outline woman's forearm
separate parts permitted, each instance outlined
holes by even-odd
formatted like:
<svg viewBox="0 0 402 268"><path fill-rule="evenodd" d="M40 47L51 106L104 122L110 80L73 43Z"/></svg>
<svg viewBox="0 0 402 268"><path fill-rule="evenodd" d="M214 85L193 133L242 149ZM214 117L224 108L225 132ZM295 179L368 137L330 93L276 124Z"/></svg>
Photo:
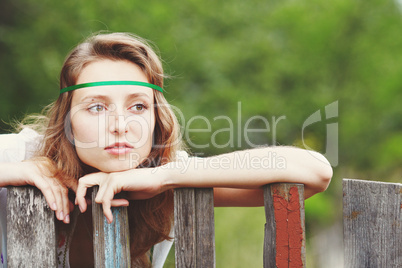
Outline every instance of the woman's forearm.
<svg viewBox="0 0 402 268"><path fill-rule="evenodd" d="M26 179L25 177L24 170L20 162L15 162L17 163L8 162L10 163L0 163L0 187L11 186L18 186L27 184L24 179Z"/></svg>
<svg viewBox="0 0 402 268"><path fill-rule="evenodd" d="M326 189L332 176L332 168L326 159L318 153L291 147L268 147L241 151L205 158L189 157L154 168L145 168L135 169L119 172L106 173L102 172L89 174L79 179L76 203L80 205L81 211L86 211L86 203L85 199L86 189L95 185L99 185L99 191L96 197L95 202L103 204L105 214L110 222L113 218L110 208L115 201L114 206L128 205L128 201L124 199L114 199L114 195L122 191L127 191L127 200L148 199L166 190L185 187L208 188L214 188L214 201L216 206L260 206L264 204L263 196L260 186L277 182L304 183L304 197L307 198Z"/></svg>
<svg viewBox="0 0 402 268"><path fill-rule="evenodd" d="M286 182L301 183L305 185L305 196L308 197L316 193L326 189L332 176L332 169L329 163L321 154L293 147L281 147L277 146L240 151L206 158L189 157L187 160L174 162L162 167L167 169L167 174L165 183L167 188L190 187L214 187L237 188L258 188L269 183L282 182Z"/></svg>

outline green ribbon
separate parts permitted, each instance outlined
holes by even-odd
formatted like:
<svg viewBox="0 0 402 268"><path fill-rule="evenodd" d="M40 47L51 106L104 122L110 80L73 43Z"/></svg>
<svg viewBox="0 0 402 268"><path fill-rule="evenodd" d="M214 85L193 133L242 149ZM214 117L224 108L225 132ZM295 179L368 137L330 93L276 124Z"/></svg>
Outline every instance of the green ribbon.
<svg viewBox="0 0 402 268"><path fill-rule="evenodd" d="M148 87L159 91L163 93L163 89L160 87L156 85L149 83L137 81L102 81L100 82L96 82L84 83L71 86L64 88L60 90L60 94L82 88L99 86L120 85L132 85Z"/></svg>

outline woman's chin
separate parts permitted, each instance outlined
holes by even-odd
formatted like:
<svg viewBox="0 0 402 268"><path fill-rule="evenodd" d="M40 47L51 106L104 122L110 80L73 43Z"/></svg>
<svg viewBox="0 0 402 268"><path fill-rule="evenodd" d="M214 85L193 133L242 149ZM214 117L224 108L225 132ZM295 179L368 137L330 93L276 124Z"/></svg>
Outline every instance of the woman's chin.
<svg viewBox="0 0 402 268"><path fill-rule="evenodd" d="M129 163L116 163L118 164L105 165L101 167L98 167L99 170L103 172L109 173L114 172L119 172L126 171L128 170L137 168L138 165L134 165Z"/></svg>

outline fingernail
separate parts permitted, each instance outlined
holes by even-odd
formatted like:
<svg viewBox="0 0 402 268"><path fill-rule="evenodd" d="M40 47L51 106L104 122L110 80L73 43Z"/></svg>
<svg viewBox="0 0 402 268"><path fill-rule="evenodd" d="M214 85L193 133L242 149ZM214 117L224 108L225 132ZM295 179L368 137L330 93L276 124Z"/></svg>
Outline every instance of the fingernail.
<svg viewBox="0 0 402 268"><path fill-rule="evenodd" d="M64 219L65 223L69 224L67 223L70 223L70 219L69 215L66 215L65 220Z"/></svg>
<svg viewBox="0 0 402 268"><path fill-rule="evenodd" d="M61 211L59 214L60 221L61 220L65 219L64 218L64 213Z"/></svg>
<svg viewBox="0 0 402 268"><path fill-rule="evenodd" d="M79 205L80 212L83 213L83 207L82 209L81 205Z"/></svg>
<svg viewBox="0 0 402 268"><path fill-rule="evenodd" d="M57 206L56 203L53 203L51 206L52 211L53 210L57 210Z"/></svg>

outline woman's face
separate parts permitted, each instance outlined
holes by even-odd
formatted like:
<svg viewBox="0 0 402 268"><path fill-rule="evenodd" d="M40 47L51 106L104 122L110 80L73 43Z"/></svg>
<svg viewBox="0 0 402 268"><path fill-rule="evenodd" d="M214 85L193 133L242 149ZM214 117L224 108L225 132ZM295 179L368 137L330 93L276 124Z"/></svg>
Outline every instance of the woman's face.
<svg viewBox="0 0 402 268"><path fill-rule="evenodd" d="M73 136L78 157L86 164L105 172L115 172L135 168L147 158L151 150L153 133L155 124L154 103L153 89L147 87L126 85L116 85L114 86L100 86L77 89L73 93L70 116ZM129 80L134 81L149 82L140 68L131 62L121 60L115 61L104 59L89 64L83 69L78 78L77 84L92 82L103 81Z"/></svg>

